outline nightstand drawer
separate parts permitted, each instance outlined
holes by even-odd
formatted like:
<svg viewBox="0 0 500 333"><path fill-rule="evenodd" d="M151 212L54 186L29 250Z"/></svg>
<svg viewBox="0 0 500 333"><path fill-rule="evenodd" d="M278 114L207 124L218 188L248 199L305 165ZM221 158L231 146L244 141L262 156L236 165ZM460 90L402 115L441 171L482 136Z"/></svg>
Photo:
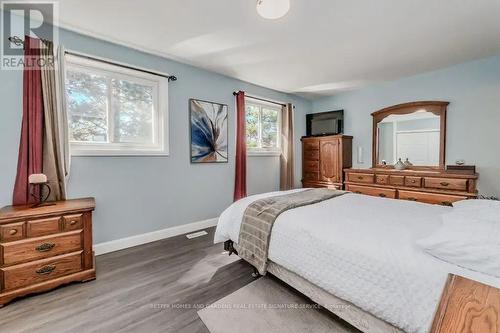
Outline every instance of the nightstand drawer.
<svg viewBox="0 0 500 333"><path fill-rule="evenodd" d="M31 220L27 222L27 237L38 237L48 235L55 234L59 232L60 224L60 217L52 217L54 218L39 219L35 220Z"/></svg>
<svg viewBox="0 0 500 333"><path fill-rule="evenodd" d="M39 283L59 277L77 272L82 270L82 252L77 252L63 255L56 257L0 269L3 276L3 284L4 290L9 290L23 287Z"/></svg>
<svg viewBox="0 0 500 333"><path fill-rule="evenodd" d="M5 266L51 257L65 253L74 252L82 249L82 231L80 230L52 236L41 237L32 239L27 239L15 242L6 243L0 245L3 254L2 263Z"/></svg>
<svg viewBox="0 0 500 333"><path fill-rule="evenodd" d="M0 241L5 242L14 241L19 240L24 238L24 233L25 223L23 222L17 222L19 223L14 223L2 225L0 227Z"/></svg>
<svg viewBox="0 0 500 333"><path fill-rule="evenodd" d="M63 217L63 231L67 232L68 231L83 229L83 223L82 214L75 214L73 215L67 215Z"/></svg>

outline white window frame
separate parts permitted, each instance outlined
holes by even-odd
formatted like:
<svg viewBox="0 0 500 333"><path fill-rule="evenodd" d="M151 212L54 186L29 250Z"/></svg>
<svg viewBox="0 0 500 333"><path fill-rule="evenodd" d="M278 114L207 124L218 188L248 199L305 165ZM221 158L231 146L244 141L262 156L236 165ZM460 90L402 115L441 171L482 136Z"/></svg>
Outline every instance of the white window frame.
<svg viewBox="0 0 500 333"><path fill-rule="evenodd" d="M138 83L153 84L153 100L154 106L153 129L153 144L129 143L118 143L109 141L112 137L113 124L111 122L108 128L108 142L90 142L70 141L70 151L72 156L169 156L168 111L168 78L162 76L144 72L150 70L134 67L138 69L131 69L123 67L129 65L106 59L90 56L96 60L86 58L88 55L81 54L79 55L72 51L71 54L65 54L65 74L70 70L127 80ZM112 108L108 105L107 116L108 122L113 119ZM162 75L168 76L168 74L158 73ZM68 109L68 122L70 118ZM109 64L110 61L115 64ZM66 94L66 87L64 91Z"/></svg>
<svg viewBox="0 0 500 333"><path fill-rule="evenodd" d="M276 104L270 103L263 101L257 100L250 97L245 97L245 105L253 105L259 107L259 117L258 121L259 127L258 136L258 140L259 146L261 143L261 134L262 136L261 127L261 122L262 108L272 109L278 111L278 115L277 128L278 131L277 136L277 148L264 148L260 147L256 148L247 148L247 156L280 156L282 152L281 151L281 134L282 108Z"/></svg>

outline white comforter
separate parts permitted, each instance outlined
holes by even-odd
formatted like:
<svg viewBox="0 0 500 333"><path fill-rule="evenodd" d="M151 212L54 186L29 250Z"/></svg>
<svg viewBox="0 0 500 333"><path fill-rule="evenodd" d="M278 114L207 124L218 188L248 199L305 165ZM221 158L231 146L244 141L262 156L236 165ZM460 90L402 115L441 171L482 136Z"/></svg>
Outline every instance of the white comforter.
<svg viewBox="0 0 500 333"><path fill-rule="evenodd" d="M359 195L351 193L319 203L287 211L278 217L272 231L269 252L269 259L335 295L410 333L428 333L448 274L453 272L500 288L500 279L464 269L439 260L425 253L415 245L415 241L430 234L441 224L440 215L454 208ZM242 199L225 210L220 217L215 236L215 243L229 240L238 241L240 227L244 211L250 203L261 198L283 194L285 192L272 192Z"/></svg>

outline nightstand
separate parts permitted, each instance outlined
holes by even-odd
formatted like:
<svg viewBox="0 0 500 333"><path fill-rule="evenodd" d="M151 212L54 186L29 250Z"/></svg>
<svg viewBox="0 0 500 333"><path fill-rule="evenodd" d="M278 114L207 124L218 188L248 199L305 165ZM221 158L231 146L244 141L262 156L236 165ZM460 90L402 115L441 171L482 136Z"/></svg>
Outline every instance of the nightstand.
<svg viewBox="0 0 500 333"><path fill-rule="evenodd" d="M463 277L450 274L442 296L440 304L435 317L431 333L500 333L500 289L477 282Z"/></svg>
<svg viewBox="0 0 500 333"><path fill-rule="evenodd" d="M20 296L46 291L71 282L93 280L96 276L92 243L92 212L96 206L93 198L85 198L55 202L50 205L33 208L29 206L8 206L0 209L0 307Z"/></svg>

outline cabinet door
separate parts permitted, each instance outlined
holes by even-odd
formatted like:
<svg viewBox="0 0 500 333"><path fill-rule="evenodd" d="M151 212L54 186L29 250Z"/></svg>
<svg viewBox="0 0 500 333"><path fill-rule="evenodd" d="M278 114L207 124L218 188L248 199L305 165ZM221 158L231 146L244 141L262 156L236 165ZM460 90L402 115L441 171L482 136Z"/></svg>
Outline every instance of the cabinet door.
<svg viewBox="0 0 500 333"><path fill-rule="evenodd" d="M332 140L320 140L320 180L330 182L339 182L339 141L336 139Z"/></svg>

